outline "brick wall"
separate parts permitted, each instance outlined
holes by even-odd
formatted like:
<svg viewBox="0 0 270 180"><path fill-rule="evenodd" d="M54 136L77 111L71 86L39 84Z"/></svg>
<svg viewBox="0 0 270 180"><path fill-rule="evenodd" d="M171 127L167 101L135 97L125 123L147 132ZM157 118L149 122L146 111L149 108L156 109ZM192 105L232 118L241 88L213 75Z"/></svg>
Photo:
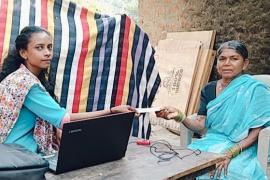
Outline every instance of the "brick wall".
<svg viewBox="0 0 270 180"><path fill-rule="evenodd" d="M161 39L165 37L166 32L179 31L202 30L208 30L215 29L217 32L215 47L216 49L220 43L227 40L236 39L243 41L247 46L249 50L251 63L248 72L252 74L258 74L263 73L270 74L270 0L139 0L139 15L141 27L149 34L152 44L155 45Z"/></svg>

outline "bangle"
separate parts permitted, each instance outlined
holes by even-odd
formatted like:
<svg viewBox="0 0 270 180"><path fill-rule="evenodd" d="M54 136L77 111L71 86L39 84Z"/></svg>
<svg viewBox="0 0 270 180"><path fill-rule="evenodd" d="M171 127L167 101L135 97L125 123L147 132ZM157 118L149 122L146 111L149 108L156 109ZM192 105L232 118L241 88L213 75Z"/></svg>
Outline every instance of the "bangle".
<svg viewBox="0 0 270 180"><path fill-rule="evenodd" d="M234 153L231 149L230 147L228 150L229 154L230 152L232 156L231 158L235 157L234 156Z"/></svg>
<svg viewBox="0 0 270 180"><path fill-rule="evenodd" d="M179 113L175 118L176 121L181 123L182 122L186 119L186 117L184 113L180 112Z"/></svg>
<svg viewBox="0 0 270 180"><path fill-rule="evenodd" d="M113 114L112 109L111 107L110 110L110 114Z"/></svg>
<svg viewBox="0 0 270 180"><path fill-rule="evenodd" d="M232 154L232 156L233 158L240 154L241 148L242 147L238 145L240 144L237 144L232 147L227 150Z"/></svg>
<svg viewBox="0 0 270 180"><path fill-rule="evenodd" d="M240 153L238 154L242 153L243 150L241 145L239 144L241 143L237 143L237 145L238 145L240 149Z"/></svg>

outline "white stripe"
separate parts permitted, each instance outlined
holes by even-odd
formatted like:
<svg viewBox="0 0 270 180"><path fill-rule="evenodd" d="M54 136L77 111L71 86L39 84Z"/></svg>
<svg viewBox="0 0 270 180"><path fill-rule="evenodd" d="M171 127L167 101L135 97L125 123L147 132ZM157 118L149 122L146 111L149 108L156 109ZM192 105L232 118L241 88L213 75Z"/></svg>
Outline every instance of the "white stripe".
<svg viewBox="0 0 270 180"><path fill-rule="evenodd" d="M139 115L138 122L139 120L138 132L138 136L136 137L141 138L142 138L142 133L143 119L143 115L141 115L140 117Z"/></svg>
<svg viewBox="0 0 270 180"><path fill-rule="evenodd" d="M21 2L21 6L20 21L20 31L25 27L29 25L29 21L30 7L30 0L25 0Z"/></svg>
<svg viewBox="0 0 270 180"><path fill-rule="evenodd" d="M72 110L75 89L77 76L78 65L81 51L83 38L83 34L82 23L80 17L81 11L81 7L76 6L74 17L76 29L76 47L73 59L71 70L69 85L69 89L68 93L67 104L66 109L70 110L69 112L73 111Z"/></svg>
<svg viewBox="0 0 270 180"><path fill-rule="evenodd" d="M152 54L152 48L149 42L146 49L145 57L144 68L142 76L140 83L139 90L139 107L142 107L143 98L146 90L147 85L146 72L149 61ZM144 137L146 137L147 130L149 125L149 119L145 118L144 121L140 118L139 121L140 127L138 131L140 136L137 137L142 137L141 134L142 133L144 133ZM144 127L144 132L141 132L142 130L141 126L143 125Z"/></svg>
<svg viewBox="0 0 270 180"><path fill-rule="evenodd" d="M64 71L69 45L69 28L67 16L69 2L67 1L63 1L61 8L60 16L62 25L61 30L62 30L61 45L61 49L60 54L57 71L56 75L55 88L54 90L55 94L58 98L60 100L62 88L63 79ZM58 26L60 25L55 25ZM69 110L68 112L70 112Z"/></svg>
<svg viewBox="0 0 270 180"><path fill-rule="evenodd" d="M110 106L111 101L112 91L114 80L116 66L117 56L118 47L119 39L120 28L121 24L120 25L121 20L121 16L117 15L116 17L115 15L115 28L113 38L113 44L111 57L111 61L109 74L107 88L106 92L106 96L104 108L105 109L109 108Z"/></svg>
<svg viewBox="0 0 270 180"><path fill-rule="evenodd" d="M36 0L35 3L35 25L37 26L41 26L41 0Z"/></svg>

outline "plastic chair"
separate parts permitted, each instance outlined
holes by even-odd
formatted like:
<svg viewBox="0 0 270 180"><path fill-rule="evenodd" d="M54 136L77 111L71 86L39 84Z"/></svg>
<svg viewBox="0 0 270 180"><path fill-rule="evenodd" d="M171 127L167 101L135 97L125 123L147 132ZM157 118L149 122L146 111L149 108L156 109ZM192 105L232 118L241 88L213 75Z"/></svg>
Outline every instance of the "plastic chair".
<svg viewBox="0 0 270 180"><path fill-rule="evenodd" d="M268 161L268 155L270 139L270 127L268 127L263 129L262 129L259 134L258 141L258 145L257 156L260 163L262 167L265 172L266 173L267 173ZM270 87L270 75L254 75L254 78L265 83Z"/></svg>
<svg viewBox="0 0 270 180"><path fill-rule="evenodd" d="M258 145L257 156L260 163L265 173L267 173L268 161L268 155L270 139L270 127L268 127L263 129L262 129L259 134L258 141ZM188 129L182 124L180 126L180 142L181 146L185 147L190 144L192 140L192 136L193 132ZM270 75L254 75L253 77L256 79L265 83L270 87ZM192 119L196 118L196 114L193 114L188 117Z"/></svg>

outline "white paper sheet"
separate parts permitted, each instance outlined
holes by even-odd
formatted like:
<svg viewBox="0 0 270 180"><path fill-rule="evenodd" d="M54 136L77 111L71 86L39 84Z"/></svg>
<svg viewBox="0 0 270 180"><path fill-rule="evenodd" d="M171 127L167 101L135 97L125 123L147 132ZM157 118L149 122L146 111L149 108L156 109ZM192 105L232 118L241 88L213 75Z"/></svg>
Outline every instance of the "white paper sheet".
<svg viewBox="0 0 270 180"><path fill-rule="evenodd" d="M147 113L160 111L162 109L159 107L153 107L149 108L136 108L136 111L139 113Z"/></svg>

